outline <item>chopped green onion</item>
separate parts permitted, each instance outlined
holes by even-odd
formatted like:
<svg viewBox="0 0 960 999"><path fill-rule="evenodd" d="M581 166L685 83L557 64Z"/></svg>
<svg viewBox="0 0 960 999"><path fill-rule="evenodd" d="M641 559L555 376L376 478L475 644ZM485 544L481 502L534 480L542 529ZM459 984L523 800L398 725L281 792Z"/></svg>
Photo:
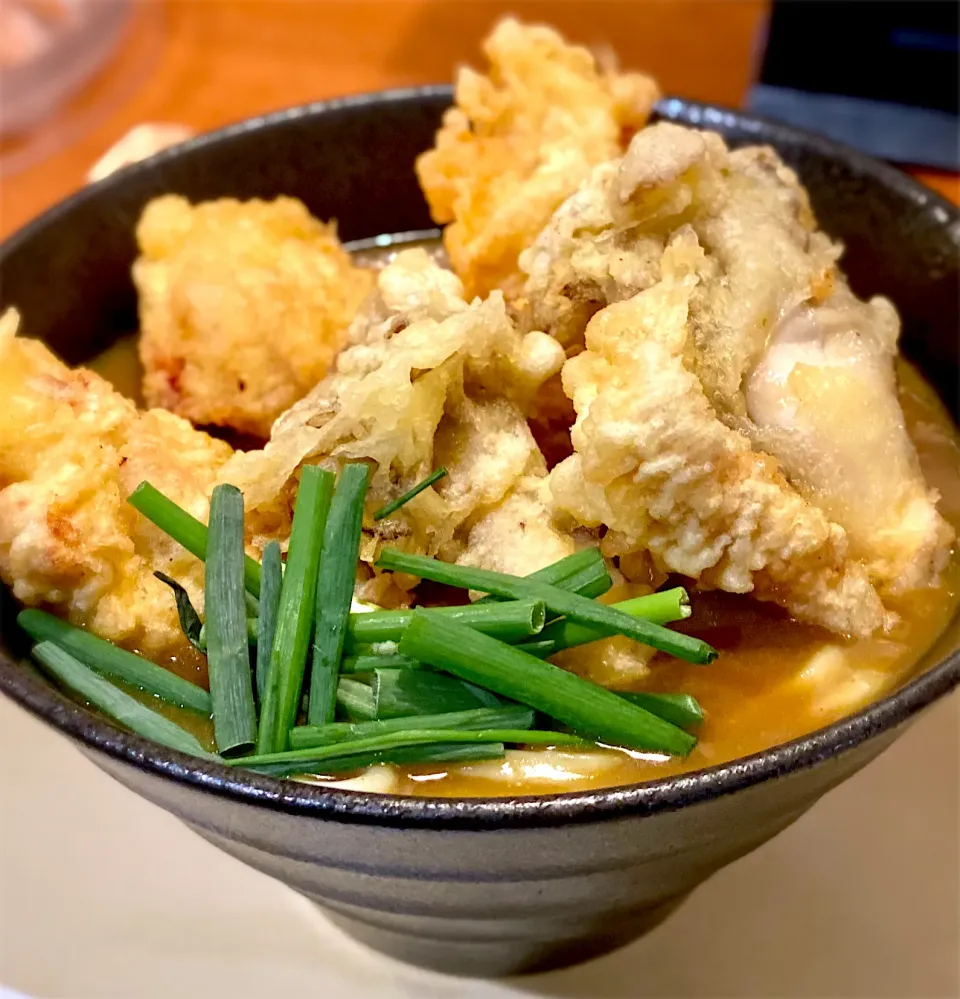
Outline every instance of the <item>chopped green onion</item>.
<svg viewBox="0 0 960 999"><path fill-rule="evenodd" d="M47 612L35 609L25 609L18 615L17 624L37 642L49 641L60 647L85 665L104 675L113 677L156 696L165 701L209 715L211 711L210 693L197 685L137 655L55 617Z"/></svg>
<svg viewBox="0 0 960 999"><path fill-rule="evenodd" d="M161 571L154 571L153 575L168 586L173 592L181 629L189 642L200 651L204 651L204 646L201 646L202 623L198 614L193 605L186 589L178 582Z"/></svg>
<svg viewBox="0 0 960 999"><path fill-rule="evenodd" d="M609 744L686 756L696 743L696 738L614 693L564 670L449 620L417 611L400 644L401 653L431 664L473 683L524 704L566 724L576 732Z"/></svg>
<svg viewBox="0 0 960 999"><path fill-rule="evenodd" d="M282 583L282 561L279 543L271 540L264 548L261 565L261 583L257 629L256 679L258 696L262 705L270 663L280 604L280 598Z"/></svg>
<svg viewBox="0 0 960 999"><path fill-rule="evenodd" d="M370 686L352 678L342 677L338 681L336 697L336 704L350 721L364 721L375 720L377 716L373 691Z"/></svg>
<svg viewBox="0 0 960 999"><path fill-rule="evenodd" d="M355 583L365 500L370 474L369 466L362 463L348 463L343 466L333 497L324 534L316 597L317 605L312 667L308 707L309 724L318 725L333 721L336 699L337 681Z"/></svg>
<svg viewBox="0 0 960 999"><path fill-rule="evenodd" d="M183 547L201 560L206 561L208 529L204 524L185 511L145 480L137 486L127 499L134 508ZM260 596L260 565L253 559L245 555L244 566L244 577L246 589L254 596Z"/></svg>
<svg viewBox="0 0 960 999"><path fill-rule="evenodd" d="M601 596L609 590L613 584L612 580L600 556L599 563L595 563L577 572L571 572L555 584L557 588L579 595L586 599L594 599ZM512 598L494 597L499 600ZM526 578L533 579L535 573Z"/></svg>
<svg viewBox="0 0 960 999"><path fill-rule="evenodd" d="M393 549L385 549L378 560L378 567L408 573L449 585L495 593L506 598L542 600L551 611L578 623L597 626L611 634L621 634L687 661L702 664L712 662L718 654L706 642L633 617L611 607L538 581L486 570L446 563L427 557L403 553Z"/></svg>
<svg viewBox="0 0 960 999"><path fill-rule="evenodd" d="M430 729L446 729L467 730L500 728L514 730L532 728L534 721L534 711L519 705L496 708L483 708L410 718L398 718L352 723L333 723L322 726L301 726L293 729L290 739L291 749L299 749L400 731Z"/></svg>
<svg viewBox="0 0 960 999"><path fill-rule="evenodd" d="M221 754L236 753L254 745L257 737L257 725L248 642L244 580L244 507L242 494L234 485L218 484L211 496L207 559L205 565L205 603L208 668L216 743Z"/></svg>
<svg viewBox="0 0 960 999"><path fill-rule="evenodd" d="M387 517L448 474L446 467L440 467L399 497L387 503L373 514L373 520L378 521Z"/></svg>
<svg viewBox="0 0 960 999"><path fill-rule="evenodd" d="M562 732L531 730L487 729L474 731L445 729L433 730L422 729L390 733L303 749L271 754L262 754L229 759L228 763L235 766L249 767L288 763L301 766L320 763L350 754L390 750L401 747L437 743L473 743L496 742L525 745L569 746L588 747L591 743L574 735Z"/></svg>
<svg viewBox="0 0 960 999"><path fill-rule="evenodd" d="M387 654L381 655L369 654L354 656L343 657L340 670L341 674L358 674L371 673L378 668L393 669L400 669L417 668L422 665L408 657L397 654Z"/></svg>
<svg viewBox="0 0 960 999"><path fill-rule="evenodd" d="M553 640L537 640L525 642L515 645L515 647L529 655L544 659L549 657L557 651L556 644Z"/></svg>
<svg viewBox="0 0 960 999"><path fill-rule="evenodd" d="M274 640L262 703L257 752L279 752L286 746L289 732L295 723L301 697L306 659L314 616L319 560L334 482L333 474L314 466L305 466L302 470L294 511L286 566L283 576Z"/></svg>
<svg viewBox="0 0 960 999"><path fill-rule="evenodd" d="M503 703L495 694L454 677L430 670L412 669L378 669L374 671L373 690L377 720L420 715L430 715L481 708L499 708Z"/></svg>
<svg viewBox="0 0 960 999"><path fill-rule="evenodd" d="M647 692L622 692L617 692L619 696L647 710L665 720L685 729L695 728L703 722L703 712L697 700L692 695L686 694L653 693Z"/></svg>
<svg viewBox="0 0 960 999"><path fill-rule="evenodd" d="M654 624L661 625L690 617L689 597L683 587L676 587L669 590L633 598L610 605L614 608L633 617L642 618ZM546 657L565 649L589 643L609 636L612 632L560 618L547 626L537 637L536 643L522 643L517 647L539 657Z"/></svg>
<svg viewBox="0 0 960 999"><path fill-rule="evenodd" d="M338 774L362 769L377 764L411 765L416 764L441 763L446 765L503 758L505 750L503 744L494 742L464 743L445 743L440 742L423 745L404 746L383 750L354 753L326 759L316 770L325 774ZM279 777L305 773L305 765L298 760L257 766L250 768L261 774Z"/></svg>
<svg viewBox="0 0 960 999"><path fill-rule="evenodd" d="M209 759L214 758L191 733L150 709L90 669L66 651L49 641L42 641L32 648L32 656L66 686L84 698L97 708L138 734L181 752Z"/></svg>
<svg viewBox="0 0 960 999"><path fill-rule="evenodd" d="M246 629L248 645L256 645L258 638L258 619L246 617ZM198 641L196 647L202 652L207 653L207 629L205 624L200 627L198 635Z"/></svg>
<svg viewBox="0 0 960 999"><path fill-rule="evenodd" d="M525 600L461 605L429 608L430 613L437 613L505 641L515 641L541 632L546 619L546 610L542 601ZM390 641L399 641L413 614L412 610L383 610L349 615L348 636L351 647L355 644L369 644Z"/></svg>
<svg viewBox="0 0 960 999"><path fill-rule="evenodd" d="M591 599L598 597L609 590L612 585L612 579L607 571L604 559L598 548L594 547L580 550L528 575L526 579L558 587ZM507 599L491 594L475 602L480 604Z"/></svg>

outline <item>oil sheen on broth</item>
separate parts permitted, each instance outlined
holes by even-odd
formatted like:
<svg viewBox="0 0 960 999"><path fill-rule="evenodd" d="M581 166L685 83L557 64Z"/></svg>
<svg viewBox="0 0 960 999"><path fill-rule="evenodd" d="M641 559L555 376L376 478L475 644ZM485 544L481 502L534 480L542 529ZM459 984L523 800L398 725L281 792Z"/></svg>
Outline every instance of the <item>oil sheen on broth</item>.
<svg viewBox="0 0 960 999"><path fill-rule="evenodd" d="M722 654L706 669L658 654L639 690L691 693L705 712L696 749L685 759L618 751L584 754L555 750L508 750L506 759L443 769L436 767L397 767L389 791L416 795L469 797L553 793L635 783L717 765L800 737L861 709L904 683L916 672L919 660L946 628L960 605L960 561L955 550L937 588L913 592L889 606L901 616L892 633L849 642L818 628L793 621L779 609L744 596L713 592L692 593L693 614L683 628L711 642ZM960 435L934 391L907 361L898 361L900 401L927 481L940 492L940 511L960 534ZM136 402L140 396L140 372L134 337L123 338L90 365ZM438 241L405 239L364 243L355 253L369 266L384 266L395 253L398 245L424 245L439 262L445 263ZM203 658L188 647L176 662L163 664L195 681L206 682ZM208 726L186 712L171 707L165 712L208 739Z"/></svg>

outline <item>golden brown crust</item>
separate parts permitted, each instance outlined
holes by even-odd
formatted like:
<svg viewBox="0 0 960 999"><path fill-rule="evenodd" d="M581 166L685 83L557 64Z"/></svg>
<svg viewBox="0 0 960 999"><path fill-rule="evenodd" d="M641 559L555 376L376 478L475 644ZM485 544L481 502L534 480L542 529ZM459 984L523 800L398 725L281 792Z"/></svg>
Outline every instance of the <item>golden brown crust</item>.
<svg viewBox="0 0 960 999"><path fill-rule="evenodd" d="M232 452L228 445L194 429L183 419L160 410L141 413L93 371L66 368L40 343L15 336L17 319L10 311L0 321L0 475L0 576L24 604L46 606L104 637L162 658L182 649L183 640L170 590L152 575L159 568L180 581L202 610L203 565L142 517L125 499L142 480L148 480L194 515L205 520L216 472Z"/></svg>
<svg viewBox="0 0 960 999"><path fill-rule="evenodd" d="M523 474L546 472L543 459L525 420L525 405L543 382L559 371L564 354L554 340L541 333L520 334L511 322L500 294L468 304L457 276L437 266L422 249L403 251L379 273L377 288L350 329L350 343L338 358L334 371L277 421L264 451L234 454L221 476L242 488L254 514L268 512L304 462L335 466L349 459L374 462L368 505L373 510L398 496L442 464L450 474L406 504L395 516L368 526L360 557L370 564L382 543L455 559L471 522L499 503Z"/></svg>
<svg viewBox="0 0 960 999"><path fill-rule="evenodd" d="M457 80L455 106L447 112L433 149L418 158L417 172L435 221L448 224L443 239L453 267L464 282L466 299L500 288L509 299L518 296L523 282L516 268L519 253L532 242L559 204L585 179L592 166L621 154L631 135L644 125L659 94L655 81L640 74L600 70L588 49L568 44L555 30L506 18L497 25L483 46L491 66L486 77L470 69L461 70Z"/></svg>
<svg viewBox="0 0 960 999"><path fill-rule="evenodd" d="M168 195L148 203L137 229L141 254L132 271L140 296L140 351L145 371L143 393L148 405L170 410L200 425L221 425L265 440L275 418L309 391L323 377L344 342L347 327L374 280L372 272L355 266L337 239L335 228L313 219L298 200L283 197L271 202L222 199L191 206L183 197Z"/></svg>
<svg viewBox="0 0 960 999"><path fill-rule="evenodd" d="M634 297L601 310L588 324L584 351L565 363L563 383L578 412L572 437L576 453L551 472L551 485L556 504L579 523L592 527L602 525L618 533L621 550L649 551L658 567L697 579L701 585L754 595L783 605L796 617L846 634L867 635L886 624L885 611L860 562L848 558L845 531L792 489L772 457L752 449L748 438L719 421L696 375L683 363L690 335L688 316L703 253L691 228L676 233L663 256L663 280Z"/></svg>

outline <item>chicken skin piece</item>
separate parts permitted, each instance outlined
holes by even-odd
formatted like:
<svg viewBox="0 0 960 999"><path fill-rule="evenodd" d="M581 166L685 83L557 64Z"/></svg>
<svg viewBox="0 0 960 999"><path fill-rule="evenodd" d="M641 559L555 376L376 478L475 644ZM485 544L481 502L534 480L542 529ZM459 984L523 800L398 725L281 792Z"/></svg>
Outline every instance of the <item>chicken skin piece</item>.
<svg viewBox="0 0 960 999"><path fill-rule="evenodd" d="M315 220L298 200L283 197L271 202L224 199L193 205L180 196L168 195L153 200L145 209L136 231L141 255L132 269L140 300L140 351L144 369L143 395L148 406L165 408L199 425L216 425L266 440L274 419L303 396L322 378L345 341L346 329L375 280L371 271L355 266L337 239L335 228Z"/></svg>
<svg viewBox="0 0 960 999"><path fill-rule="evenodd" d="M85 369L68 369L39 342L16 336L17 315L9 310L0 320L0 494L0 577L24 604L45 607L100 636L138 649L146 655L161 658L181 650L184 642L170 589L152 575L159 568L185 586L198 609L203 607L203 564L146 520L125 499L142 480L148 480L192 514L205 521L217 471L231 454L230 446L192 428L185 420L161 410L141 413L99 376Z"/></svg>
<svg viewBox="0 0 960 999"><path fill-rule="evenodd" d="M624 159L598 167L588 182L559 209L521 262L527 273L525 323L549 331L573 354L582 346L586 321L605 304L627 300L659 279L663 249L680 227L690 226L703 250L689 302L690 333L684 362L698 378L717 416L729 427L745 435L755 449L773 456L794 488L846 532L849 556L861 561L884 598L934 583L948 557L953 532L936 509L937 494L924 482L897 397L894 368L900 324L892 305L880 297L865 303L854 296L836 265L842 249L817 229L805 190L772 149L751 147L730 152L718 135L661 122L636 135Z"/></svg>
<svg viewBox="0 0 960 999"><path fill-rule="evenodd" d="M823 305L803 305L784 316L775 327L764 356L744 385L748 418L753 424L752 438L765 450L775 455L800 492L846 529L852 555L862 560L884 598L933 584L947 562L954 532L937 508L938 493L926 485L898 398L895 367L899 326L895 312L882 299L863 304L842 284Z"/></svg>
<svg viewBox="0 0 960 999"><path fill-rule="evenodd" d="M644 75L601 70L588 49L570 45L555 30L506 18L498 24L482 46L491 66L486 77L466 67L460 70L456 85L455 106L446 112L433 149L419 157L416 170L435 222L447 225L443 240L453 267L464 283L466 299L500 288L510 300L519 293L523 280L517 269L517 258L543 228L553 211L586 179L592 166L620 155L631 134L644 125L659 94L655 81Z"/></svg>
<svg viewBox="0 0 960 999"><path fill-rule="evenodd" d="M752 449L749 438L719 421L699 379L684 363L692 341L690 305L703 265L703 252L691 228L680 228L663 254L661 281L626 301L610 305L593 317L586 330L584 351L564 364L563 382L578 414L572 434L575 453L551 472L551 487L556 505L588 528L603 524L618 535L621 549L648 550L659 568L687 575L707 587L753 595L783 605L796 617L848 635L868 635L888 623L884 608L861 563L848 557L846 532L800 495L785 479L775 459Z"/></svg>

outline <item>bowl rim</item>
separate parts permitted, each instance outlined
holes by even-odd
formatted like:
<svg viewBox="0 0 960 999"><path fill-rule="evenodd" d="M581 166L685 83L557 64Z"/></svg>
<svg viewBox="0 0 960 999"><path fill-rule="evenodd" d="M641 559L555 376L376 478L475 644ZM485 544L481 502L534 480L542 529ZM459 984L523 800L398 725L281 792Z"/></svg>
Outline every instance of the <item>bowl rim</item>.
<svg viewBox="0 0 960 999"><path fill-rule="evenodd" d="M116 762L183 786L240 803L307 817L386 827L471 830L545 827L661 813L727 795L771 779L810 768L897 727L960 685L960 653L958 649L888 696L831 725L751 755L689 773L612 788L495 798L435 798L353 791L263 776L191 757L125 731L68 698L31 666L8 655L0 655L0 689L19 705L75 741L87 755L103 754ZM453 88L444 84L381 91L310 103L246 119L196 137L122 169L64 199L11 235L0 247L0 261L89 198L143 174L158 170L167 162L251 131L319 117L331 111L401 102L452 99ZM657 106L658 117L698 127L732 128L755 133L764 143L804 146L826 156L843 160L854 171L870 176L932 214L935 224L960 235L960 211L943 197L893 167L832 140L784 124L709 103L666 96Z"/></svg>

